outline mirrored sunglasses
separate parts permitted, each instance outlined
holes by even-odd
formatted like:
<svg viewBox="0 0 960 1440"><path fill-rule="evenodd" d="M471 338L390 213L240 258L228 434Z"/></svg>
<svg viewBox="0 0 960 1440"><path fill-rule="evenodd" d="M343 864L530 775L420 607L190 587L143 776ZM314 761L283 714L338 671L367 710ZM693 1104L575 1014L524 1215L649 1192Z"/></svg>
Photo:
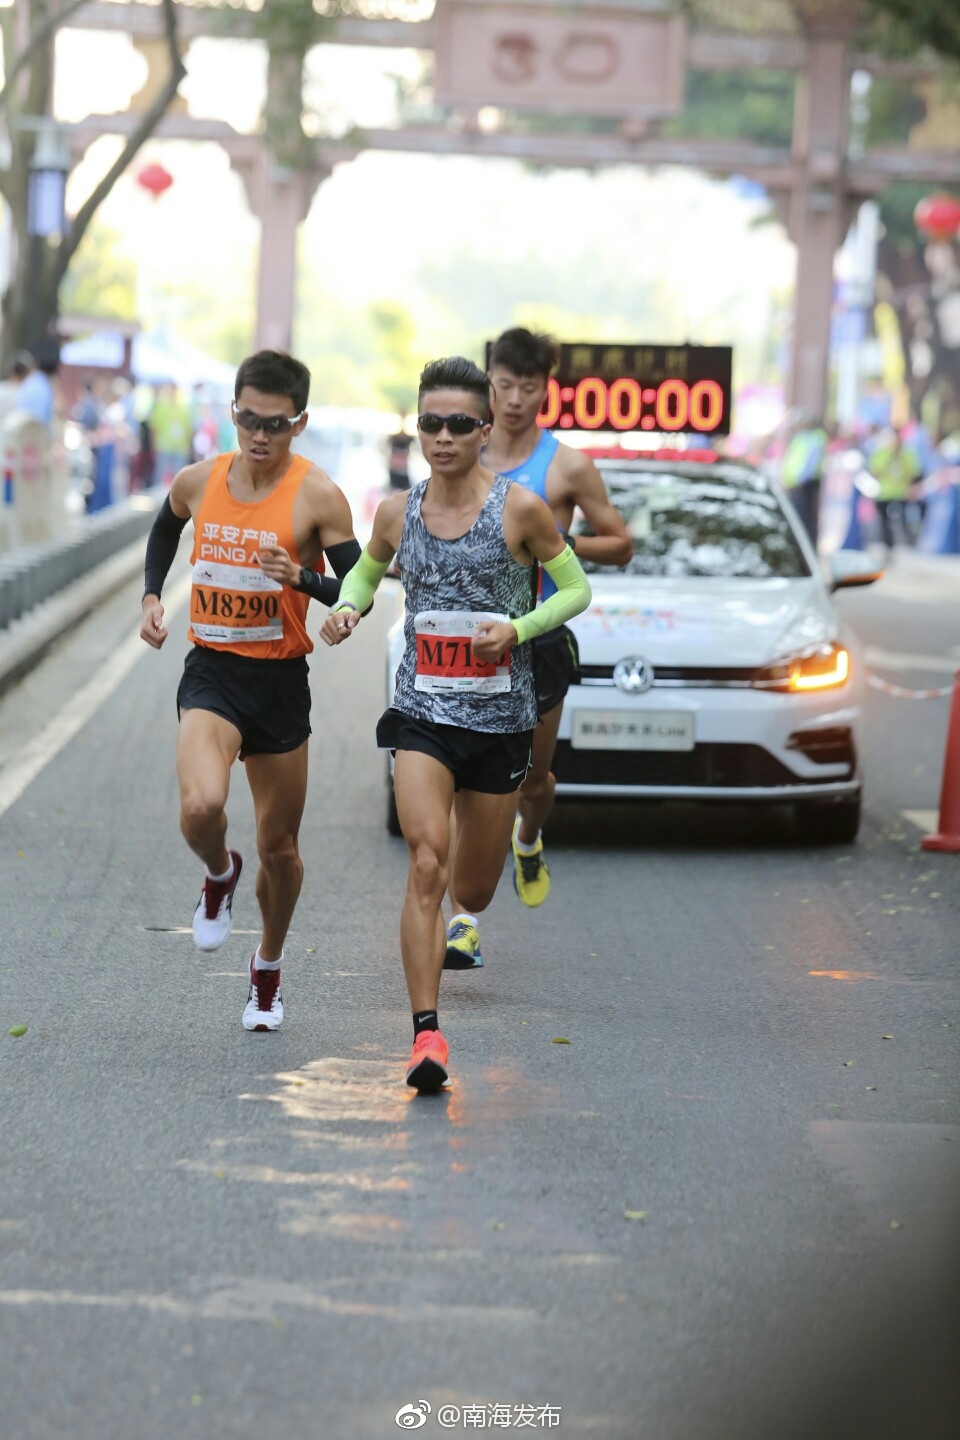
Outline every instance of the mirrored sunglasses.
<svg viewBox="0 0 960 1440"><path fill-rule="evenodd" d="M427 434L439 434L445 425L452 436L466 436L476 429L482 428L487 422L481 419L465 414L455 414L444 416L433 413L425 413L417 415L417 428Z"/></svg>
<svg viewBox="0 0 960 1440"><path fill-rule="evenodd" d="M289 433L305 412L301 411L293 417L282 415L263 416L249 409L238 410L234 405L234 418L237 425L244 430L251 433L261 430L268 435L277 436Z"/></svg>

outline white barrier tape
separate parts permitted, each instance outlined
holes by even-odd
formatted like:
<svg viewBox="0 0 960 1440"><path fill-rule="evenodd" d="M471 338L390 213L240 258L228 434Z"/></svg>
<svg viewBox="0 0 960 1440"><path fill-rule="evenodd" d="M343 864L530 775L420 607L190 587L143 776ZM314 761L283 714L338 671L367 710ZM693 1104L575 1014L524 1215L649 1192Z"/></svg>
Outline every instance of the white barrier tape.
<svg viewBox="0 0 960 1440"><path fill-rule="evenodd" d="M920 700L939 699L948 697L953 694L955 685L931 689L915 690L896 685L871 672L867 672L866 678L869 685L873 688L886 694L900 698Z"/></svg>

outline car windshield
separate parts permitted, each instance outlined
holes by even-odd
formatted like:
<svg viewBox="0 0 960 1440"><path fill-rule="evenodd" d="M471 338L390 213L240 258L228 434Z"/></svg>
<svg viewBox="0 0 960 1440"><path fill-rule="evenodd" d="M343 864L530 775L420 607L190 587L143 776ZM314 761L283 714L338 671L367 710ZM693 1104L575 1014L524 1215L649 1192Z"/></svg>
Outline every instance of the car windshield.
<svg viewBox="0 0 960 1440"><path fill-rule="evenodd" d="M634 544L634 555L624 571L636 576L746 578L796 578L810 575L810 569L777 498L761 475L733 466L691 472L662 466L641 470L603 467L602 471L611 502L623 517ZM573 525L573 535L595 533L580 515ZM609 568L584 560L583 567L587 572L616 573Z"/></svg>

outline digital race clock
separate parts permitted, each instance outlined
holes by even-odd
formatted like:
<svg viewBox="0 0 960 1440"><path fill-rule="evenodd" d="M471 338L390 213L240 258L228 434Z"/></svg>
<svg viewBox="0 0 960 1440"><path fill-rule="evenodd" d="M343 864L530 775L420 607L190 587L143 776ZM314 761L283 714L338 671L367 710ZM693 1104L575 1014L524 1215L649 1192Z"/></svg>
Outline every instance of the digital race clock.
<svg viewBox="0 0 960 1440"><path fill-rule="evenodd" d="M547 396L537 422L546 429L681 432L691 432L708 437L730 433L732 347L723 346L586 343L561 344L559 364L548 382Z"/></svg>

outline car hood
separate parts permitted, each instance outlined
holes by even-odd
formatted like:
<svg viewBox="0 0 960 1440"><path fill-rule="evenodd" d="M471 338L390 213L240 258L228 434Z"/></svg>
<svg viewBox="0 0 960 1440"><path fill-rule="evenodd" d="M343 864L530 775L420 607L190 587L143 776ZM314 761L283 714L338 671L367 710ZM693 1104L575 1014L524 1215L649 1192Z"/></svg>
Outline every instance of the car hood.
<svg viewBox="0 0 960 1440"><path fill-rule="evenodd" d="M594 574L589 577L594 595L589 609L569 622L578 639L583 663L606 666L628 656L640 656L655 664L724 667L756 667L837 636L838 622L825 586L817 577L794 579L664 579Z"/></svg>

